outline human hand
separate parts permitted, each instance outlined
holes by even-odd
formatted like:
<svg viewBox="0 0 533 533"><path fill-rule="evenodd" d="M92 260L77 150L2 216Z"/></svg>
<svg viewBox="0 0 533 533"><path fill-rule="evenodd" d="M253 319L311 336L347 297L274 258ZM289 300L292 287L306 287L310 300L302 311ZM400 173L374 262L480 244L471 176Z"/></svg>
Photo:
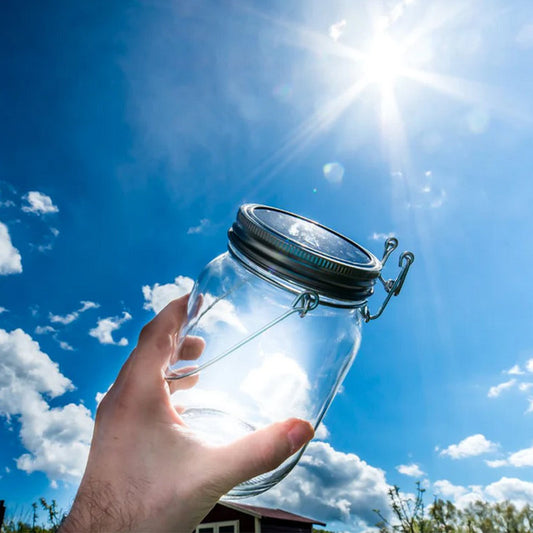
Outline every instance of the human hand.
<svg viewBox="0 0 533 533"><path fill-rule="evenodd" d="M115 382L98 407L87 467L71 510L60 529L60 533L109 532L171 532L190 533L221 497L237 484L275 468L312 438L314 431L308 422L291 418L256 431L226 446L213 447L199 441L184 423L171 401L170 390L164 376L170 358L176 347L176 340L186 316L188 296L172 302L142 329L137 346L121 370ZM184 351L191 360L197 358L203 349L203 340L191 336ZM195 385L195 376L182 380L181 387Z"/></svg>

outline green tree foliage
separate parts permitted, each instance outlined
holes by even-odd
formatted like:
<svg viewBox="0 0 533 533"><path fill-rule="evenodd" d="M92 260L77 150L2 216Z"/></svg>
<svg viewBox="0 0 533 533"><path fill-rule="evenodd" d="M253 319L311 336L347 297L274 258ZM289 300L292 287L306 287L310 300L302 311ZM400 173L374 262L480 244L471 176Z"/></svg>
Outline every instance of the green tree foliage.
<svg viewBox="0 0 533 533"><path fill-rule="evenodd" d="M466 509L458 509L451 501L436 498L432 504L426 508L424 501L425 489L421 488L420 482L416 483L416 495L412 496L401 493L399 487L395 486L389 490L389 494L391 517L389 521L380 510L375 510L380 519L376 525L381 533L533 533L533 507L529 504L518 510L511 502L491 503L479 501L469 505Z"/></svg>

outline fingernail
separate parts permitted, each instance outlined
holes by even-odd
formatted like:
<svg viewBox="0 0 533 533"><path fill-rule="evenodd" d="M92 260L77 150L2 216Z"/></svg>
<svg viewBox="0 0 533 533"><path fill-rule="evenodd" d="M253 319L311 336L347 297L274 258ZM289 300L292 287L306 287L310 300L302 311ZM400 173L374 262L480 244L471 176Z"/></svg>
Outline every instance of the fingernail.
<svg viewBox="0 0 533 533"><path fill-rule="evenodd" d="M290 443L291 449L291 454L295 453L298 450L309 441L313 437L314 433L312 426L308 422L301 420L296 420L288 431L287 436Z"/></svg>

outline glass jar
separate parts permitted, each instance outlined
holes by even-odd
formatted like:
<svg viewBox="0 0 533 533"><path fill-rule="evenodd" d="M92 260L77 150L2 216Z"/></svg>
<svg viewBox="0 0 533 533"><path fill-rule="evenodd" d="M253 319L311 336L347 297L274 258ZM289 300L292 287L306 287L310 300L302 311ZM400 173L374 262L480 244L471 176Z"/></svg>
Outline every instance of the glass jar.
<svg viewBox="0 0 533 533"><path fill-rule="evenodd" d="M395 238L387 239L384 256L381 261L358 244L315 222L279 209L253 204L245 204L239 208L236 221L228 233L228 251L212 260L205 268L194 285L188 304L188 317L166 374L184 421L200 438L213 445L223 445L270 423L295 416L307 420L317 429L352 363L360 346L362 323L378 317L392 296L398 294L414 257L409 251L402 254L400 261L401 270L396 280L384 280L381 276L382 266L398 243ZM290 472L302 454L301 450L276 469L237 486L227 495L233 498L256 495L272 487ZM372 294L377 279L383 282L387 296L378 313L370 315L366 299ZM192 361L183 341L188 336L202 337L206 348L197 360Z"/></svg>

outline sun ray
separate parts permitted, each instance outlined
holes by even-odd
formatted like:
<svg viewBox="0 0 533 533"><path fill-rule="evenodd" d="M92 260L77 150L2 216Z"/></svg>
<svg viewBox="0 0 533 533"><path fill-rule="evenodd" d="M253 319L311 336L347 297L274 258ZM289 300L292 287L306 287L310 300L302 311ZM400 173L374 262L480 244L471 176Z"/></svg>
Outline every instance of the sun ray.
<svg viewBox="0 0 533 533"><path fill-rule="evenodd" d="M262 181L250 192L253 194L266 185L271 178L275 175L300 153L318 136L334 124L345 109L358 98L368 85L368 79L361 79L350 87L343 93L320 108L310 117L293 130L282 142L280 148L265 160L252 172L251 178L262 173Z"/></svg>
<svg viewBox="0 0 533 533"><path fill-rule="evenodd" d="M416 81L422 85L429 87L463 102L484 107L509 119L530 122L532 118L530 111L526 109L526 106L516 101L516 97L512 103L505 94L496 88L488 85L457 77L416 69L409 68L404 70L403 75L406 77Z"/></svg>

